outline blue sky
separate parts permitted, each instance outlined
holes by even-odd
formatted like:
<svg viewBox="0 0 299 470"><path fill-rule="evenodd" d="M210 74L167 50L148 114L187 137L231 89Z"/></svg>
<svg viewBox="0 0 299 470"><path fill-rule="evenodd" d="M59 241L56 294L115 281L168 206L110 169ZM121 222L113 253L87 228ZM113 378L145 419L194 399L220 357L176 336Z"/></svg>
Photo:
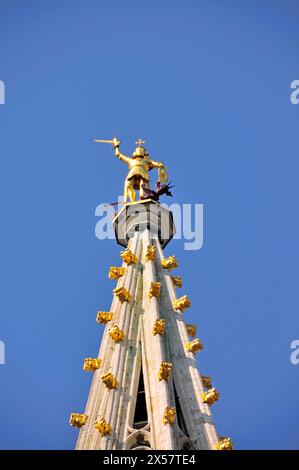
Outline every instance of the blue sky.
<svg viewBox="0 0 299 470"><path fill-rule="evenodd" d="M299 107L290 103L290 82L298 78L299 8L297 1L157 1L29 1L2 0L0 7L0 78L6 84L6 104L0 106L1 198L1 256L0 339L6 344L6 365L0 365L1 449L73 449L78 432L68 425L69 413L84 410L92 377L82 371L82 358L97 355L103 329L94 322L97 310L110 308L113 284L107 277L108 266L118 264L120 248L113 240L99 241L95 236L95 208L99 203L113 201L121 194L126 169L113 157L109 148L92 143L94 138L121 137L124 151L130 153L138 136L145 138L152 158L166 162L175 187L173 203L204 203L204 247L198 251L185 251L182 239L172 241L165 254L175 254L181 263L178 272L184 279L184 292L192 299L192 308L184 314L188 322L197 323L205 348L197 358L202 373L211 375L222 397L212 409L220 436L229 434L238 449L299 449L298 368L290 363L290 342L299 337L298 304L298 231L298 135Z"/></svg>

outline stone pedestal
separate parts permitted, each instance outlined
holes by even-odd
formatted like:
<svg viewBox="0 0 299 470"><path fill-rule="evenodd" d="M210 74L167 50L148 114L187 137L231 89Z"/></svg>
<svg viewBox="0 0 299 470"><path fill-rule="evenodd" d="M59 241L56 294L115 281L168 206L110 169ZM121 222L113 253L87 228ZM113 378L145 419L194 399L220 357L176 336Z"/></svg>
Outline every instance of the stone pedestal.
<svg viewBox="0 0 299 470"><path fill-rule="evenodd" d="M114 218L113 223L116 239L119 244L126 247L136 231L140 231L141 232L147 229L150 233L150 237L158 237L158 238L163 249L171 239L175 233L175 229L174 225L172 212L151 199L146 199L146 200L130 203L126 203Z"/></svg>

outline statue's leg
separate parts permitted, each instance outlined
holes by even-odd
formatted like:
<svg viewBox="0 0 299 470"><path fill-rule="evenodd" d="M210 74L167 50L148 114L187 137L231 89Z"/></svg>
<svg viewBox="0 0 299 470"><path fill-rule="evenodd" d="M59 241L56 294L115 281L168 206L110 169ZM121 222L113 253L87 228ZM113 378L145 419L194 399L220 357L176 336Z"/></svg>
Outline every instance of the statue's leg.
<svg viewBox="0 0 299 470"><path fill-rule="evenodd" d="M131 201L135 201L136 199L136 195L135 191L132 184L131 186L130 184L129 192L129 196Z"/></svg>
<svg viewBox="0 0 299 470"><path fill-rule="evenodd" d="M124 197L125 203L127 200L129 196L130 201L135 201L136 199L136 195L135 191L133 187L133 179L129 179L131 180L126 180L125 185L124 193Z"/></svg>
<svg viewBox="0 0 299 470"><path fill-rule="evenodd" d="M128 194L127 181L125 181L124 188L124 202L126 202L128 198Z"/></svg>

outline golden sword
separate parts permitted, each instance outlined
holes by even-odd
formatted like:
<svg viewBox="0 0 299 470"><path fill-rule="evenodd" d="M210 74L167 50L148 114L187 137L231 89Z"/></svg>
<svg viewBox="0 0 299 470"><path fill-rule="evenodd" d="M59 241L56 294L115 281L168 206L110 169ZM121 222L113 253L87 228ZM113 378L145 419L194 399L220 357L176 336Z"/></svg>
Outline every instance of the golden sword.
<svg viewBox="0 0 299 470"><path fill-rule="evenodd" d="M94 142L100 143L104 143L111 144L115 146L120 145L121 142L116 138L111 139L113 140L109 139L111 140L99 139L94 139Z"/></svg>

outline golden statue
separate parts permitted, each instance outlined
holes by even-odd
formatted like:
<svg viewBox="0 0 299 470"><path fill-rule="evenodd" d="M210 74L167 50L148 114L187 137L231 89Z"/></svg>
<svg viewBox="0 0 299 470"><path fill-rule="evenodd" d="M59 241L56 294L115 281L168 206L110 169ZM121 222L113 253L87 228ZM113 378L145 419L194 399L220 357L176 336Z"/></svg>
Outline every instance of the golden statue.
<svg viewBox="0 0 299 470"><path fill-rule="evenodd" d="M140 139L136 142L137 146L131 157L126 156L122 154L119 147L121 142L116 137L112 140L95 140L95 142L106 143L111 143L113 146L115 154L120 160L127 164L129 168L129 172L126 178L124 188L124 199L126 203L129 196L130 201L136 201L136 194L135 190L139 190L139 195L140 199L144 199L146 196L146 189L150 190L149 180L150 182L149 173L153 168L158 168L158 181L165 184L168 180L168 176L166 168L162 162L158 162L150 159L149 154L143 145L146 142Z"/></svg>

